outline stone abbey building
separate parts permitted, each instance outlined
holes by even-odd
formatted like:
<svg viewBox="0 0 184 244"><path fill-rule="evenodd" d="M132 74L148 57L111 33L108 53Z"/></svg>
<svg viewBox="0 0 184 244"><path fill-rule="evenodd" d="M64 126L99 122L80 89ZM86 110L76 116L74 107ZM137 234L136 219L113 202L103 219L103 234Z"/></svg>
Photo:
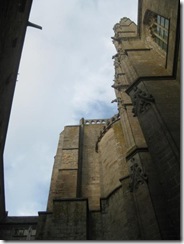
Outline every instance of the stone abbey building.
<svg viewBox="0 0 184 244"><path fill-rule="evenodd" d="M108 119L103 118L90 120L82 118L78 125L72 125L66 126L60 136L52 174L47 210L31 217L11 217L6 214L4 198L3 161L3 151L18 67L24 38L31 6L31 0L20 0L8 1L4 0L2 20L6 26L1 39L3 49L0 59L1 68L6 66L9 61L9 69L1 69L0 100L1 165L0 218L0 238L6 240L146 240L180 240L180 234L180 54L180 2L176 0L139 0L137 25L128 18L124 17L113 27L115 36L111 37L117 51L113 57L115 70L114 81L110 89L114 88L116 98L111 102L116 102L119 113ZM13 21L16 15L22 20L21 25ZM10 52L14 54L9 57Z"/></svg>

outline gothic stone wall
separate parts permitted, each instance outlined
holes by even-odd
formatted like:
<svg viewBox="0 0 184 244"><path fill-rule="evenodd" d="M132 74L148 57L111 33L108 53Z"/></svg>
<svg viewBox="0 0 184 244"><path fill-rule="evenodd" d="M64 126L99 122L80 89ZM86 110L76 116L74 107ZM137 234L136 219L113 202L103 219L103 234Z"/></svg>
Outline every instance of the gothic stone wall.
<svg viewBox="0 0 184 244"><path fill-rule="evenodd" d="M121 19L120 23L115 25L115 37L113 41L118 52L115 58L115 74L116 76L115 85L122 89L116 89L116 96L121 98L124 90L131 98L133 109L133 114L137 117L143 132L151 157L152 162L151 171L149 169L148 185L155 211L158 221L162 239L180 239L180 155L179 151L180 145L180 91L178 66L179 62L179 13L178 11L179 1L164 1L160 4L156 1L149 1L143 0L139 2L139 15L138 35L133 37L123 32L131 30L126 18ZM153 12L169 19L169 31L168 48L165 53L154 41L149 32L150 24L148 12ZM124 72L123 79L119 79L119 74L123 72ZM123 104L121 99L121 103L119 103L119 110L121 105L128 106ZM121 34L118 30L121 29ZM154 176L157 175L157 180ZM126 91L124 88L126 84Z"/></svg>

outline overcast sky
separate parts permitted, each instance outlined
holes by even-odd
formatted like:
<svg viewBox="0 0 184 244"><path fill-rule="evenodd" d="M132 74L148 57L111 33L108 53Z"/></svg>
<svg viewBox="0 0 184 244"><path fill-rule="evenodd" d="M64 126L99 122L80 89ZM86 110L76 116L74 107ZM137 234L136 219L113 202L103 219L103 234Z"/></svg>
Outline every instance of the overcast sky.
<svg viewBox="0 0 184 244"><path fill-rule="evenodd" d="M116 104L110 103L115 97L114 91L111 87L114 77L114 69L112 57L116 52L111 38L114 34L112 27L123 17L128 17L137 24L137 0L33 0L30 21L43 27L43 31L28 26L25 40L11 114L5 149L4 163L5 171L6 209L9 215L37 215L37 211L45 211L46 207L54 157L56 152L59 136L65 125L79 124L80 119L110 118L117 113Z"/></svg>

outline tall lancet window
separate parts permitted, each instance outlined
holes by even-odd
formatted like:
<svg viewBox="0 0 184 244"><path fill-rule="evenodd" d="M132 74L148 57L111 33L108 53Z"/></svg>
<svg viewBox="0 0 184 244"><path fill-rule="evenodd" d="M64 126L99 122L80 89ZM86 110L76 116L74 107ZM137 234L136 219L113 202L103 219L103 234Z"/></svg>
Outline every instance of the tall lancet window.
<svg viewBox="0 0 184 244"><path fill-rule="evenodd" d="M168 40L169 26L169 20L159 15L157 15L155 19L153 31L153 37L155 41L163 50L167 51Z"/></svg>

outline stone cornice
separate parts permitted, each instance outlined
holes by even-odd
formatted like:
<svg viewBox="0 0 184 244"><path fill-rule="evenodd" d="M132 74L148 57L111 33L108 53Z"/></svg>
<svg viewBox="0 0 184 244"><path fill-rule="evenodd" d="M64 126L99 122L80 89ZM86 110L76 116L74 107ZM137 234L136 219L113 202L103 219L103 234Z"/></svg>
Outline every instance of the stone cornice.
<svg viewBox="0 0 184 244"><path fill-rule="evenodd" d="M142 81L157 80L171 80L175 79L175 77L171 75L169 77L169 75L167 76L144 76L136 78L133 82L125 91L128 95L134 88L136 86Z"/></svg>

